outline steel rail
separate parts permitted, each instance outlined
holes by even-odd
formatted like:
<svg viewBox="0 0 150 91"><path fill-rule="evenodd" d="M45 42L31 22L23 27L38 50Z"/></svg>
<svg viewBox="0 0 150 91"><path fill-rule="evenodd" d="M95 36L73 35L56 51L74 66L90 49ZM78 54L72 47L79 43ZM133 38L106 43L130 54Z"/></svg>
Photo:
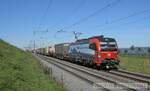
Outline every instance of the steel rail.
<svg viewBox="0 0 150 91"><path fill-rule="evenodd" d="M128 91L136 91L138 90L131 87L125 86L127 85L122 84L117 81L104 76L102 76L100 75L87 70L79 68L80 67L76 67L72 65L68 65L64 63L58 59L53 58L49 57L43 56L45 58L50 60L48 61L47 59L48 63L51 59L54 63L54 61L57 61L57 65L59 62L59 64L64 65L68 67L82 72L83 73L85 73L96 78L106 80L104 81L112 83L117 84L117 85L122 87ZM68 63L69 63L69 62L68 61Z"/></svg>
<svg viewBox="0 0 150 91"><path fill-rule="evenodd" d="M60 64L54 61L46 60L45 59L43 60L43 57L39 56L41 57L34 55L38 60L42 60L48 62L58 67L59 68L63 69L64 71L68 72L77 77L87 82L92 85L97 85L95 86L101 87L101 90L106 91L111 91L111 90L104 87L96 83L89 79L74 72L67 69L65 65L65 67L63 66L61 65L63 64Z"/></svg>

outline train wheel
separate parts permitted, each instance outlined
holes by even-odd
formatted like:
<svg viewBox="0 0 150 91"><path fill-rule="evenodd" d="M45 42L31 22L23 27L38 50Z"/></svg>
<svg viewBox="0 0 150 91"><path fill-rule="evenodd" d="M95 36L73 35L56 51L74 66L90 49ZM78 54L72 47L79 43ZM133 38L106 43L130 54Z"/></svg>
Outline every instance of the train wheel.
<svg viewBox="0 0 150 91"><path fill-rule="evenodd" d="M93 64L92 68L96 69L97 68L96 64Z"/></svg>
<svg viewBox="0 0 150 91"><path fill-rule="evenodd" d="M90 61L87 63L88 67L93 68L94 68L94 64L93 61Z"/></svg>
<svg viewBox="0 0 150 91"><path fill-rule="evenodd" d="M83 66L87 66L86 62L87 61L83 60Z"/></svg>
<svg viewBox="0 0 150 91"><path fill-rule="evenodd" d="M118 70L118 67L116 66L112 69L114 70Z"/></svg>

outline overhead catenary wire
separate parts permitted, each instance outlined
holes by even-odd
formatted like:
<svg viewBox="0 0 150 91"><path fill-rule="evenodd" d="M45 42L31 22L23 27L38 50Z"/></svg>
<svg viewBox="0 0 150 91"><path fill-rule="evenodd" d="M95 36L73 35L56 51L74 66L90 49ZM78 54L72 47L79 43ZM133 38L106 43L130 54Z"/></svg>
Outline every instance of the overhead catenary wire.
<svg viewBox="0 0 150 91"><path fill-rule="evenodd" d="M46 17L50 7L52 6L52 0L49 0L47 7L39 23L37 31L39 29L40 29L41 26Z"/></svg>
<svg viewBox="0 0 150 91"><path fill-rule="evenodd" d="M56 32L54 36L56 38L57 33L62 33L67 32L67 31L63 29L67 29L77 25L88 20L90 18L100 13L106 9L112 7L116 5L121 1L119 0L115 0L117 1L114 1L108 4L101 8L89 15L83 18L69 26L63 28L57 31ZM73 33L75 37L76 41L80 35L84 33L80 33L73 31L70 32ZM81 2L81 4L82 4L82 3Z"/></svg>
<svg viewBox="0 0 150 91"><path fill-rule="evenodd" d="M73 14L79 11L81 7L83 7L87 0L81 0L81 2L71 11L74 13L71 13L71 15L75 15Z"/></svg>
<svg viewBox="0 0 150 91"><path fill-rule="evenodd" d="M137 22L145 20L150 19L150 16L146 16L146 17L141 18L137 20L132 21L120 24L121 25L125 25L134 23L138 23Z"/></svg>
<svg viewBox="0 0 150 91"><path fill-rule="evenodd" d="M70 14L69 17L73 17L72 16L76 14L74 13L76 13L80 10L81 6L82 8L83 6L86 2L88 0L81 0L81 2L71 11L74 12ZM63 29L59 29L61 30L56 31L54 35L55 39L58 33L63 33L68 31L64 31ZM65 18L65 20L63 22L67 20ZM57 23L54 25L55 26ZM72 32L71 31L71 33L72 33Z"/></svg>
<svg viewBox="0 0 150 91"><path fill-rule="evenodd" d="M56 31L56 33L54 35L55 39L58 33L63 33L67 31L65 31L61 29L61 30Z"/></svg>
<svg viewBox="0 0 150 91"><path fill-rule="evenodd" d="M147 12L150 12L150 9L146 9L141 11L135 12L127 16L116 19L113 20L109 22L107 21L108 22L102 25L96 25L96 27L103 27L107 25L108 25L119 22L120 21L133 17L140 15Z"/></svg>
<svg viewBox="0 0 150 91"><path fill-rule="evenodd" d="M116 26L118 26L115 28L119 28L117 27L119 26L125 25L132 24L142 21L150 19L150 16L146 16L146 17L141 18L137 20L127 22L115 25ZM106 28L110 28L112 27L108 27ZM102 29L103 29L103 28L102 27Z"/></svg>
<svg viewBox="0 0 150 91"><path fill-rule="evenodd" d="M42 32L40 33L47 32L48 32L48 29L44 31L41 31L39 30L42 24L46 17L50 7L52 6L52 0L49 0L48 3L48 4L42 17L41 18L41 19L38 25L37 30L34 30L33 32L33 36L35 36L37 32Z"/></svg>
<svg viewBox="0 0 150 91"><path fill-rule="evenodd" d="M61 29L67 29L80 24L86 21L92 17L100 13L108 8L112 7L116 5L120 2L120 0L116 0L116 1L110 3L101 8L89 15L79 20L71 25L67 26Z"/></svg>
<svg viewBox="0 0 150 91"><path fill-rule="evenodd" d="M81 0L81 2L79 2L79 4L74 8L73 9L71 12L71 14L67 15L67 19L64 18L65 19L60 19L60 22L59 23L57 22L51 26L47 28L52 28L56 26L61 22L63 21L63 22L67 21L68 18L72 17L76 14L74 13L77 13L80 9L81 8L83 7L87 0ZM69 16L70 17L68 17L68 16ZM58 31L59 31L59 30L58 29Z"/></svg>
<svg viewBox="0 0 150 91"><path fill-rule="evenodd" d="M54 36L56 38L57 33L66 33L67 32L73 34L75 40L79 40L77 39L84 33L80 32L73 31L69 31L59 30L61 31L57 31Z"/></svg>
<svg viewBox="0 0 150 91"><path fill-rule="evenodd" d="M42 32L40 33L48 32L48 30L42 31L38 30L40 29L42 24L46 17L50 7L52 6L52 0L49 0L48 3L48 4L44 13L40 20L40 21L37 27L37 30L33 30L34 44L33 42L34 49L35 51L35 45L36 47L35 40L35 36L37 32Z"/></svg>

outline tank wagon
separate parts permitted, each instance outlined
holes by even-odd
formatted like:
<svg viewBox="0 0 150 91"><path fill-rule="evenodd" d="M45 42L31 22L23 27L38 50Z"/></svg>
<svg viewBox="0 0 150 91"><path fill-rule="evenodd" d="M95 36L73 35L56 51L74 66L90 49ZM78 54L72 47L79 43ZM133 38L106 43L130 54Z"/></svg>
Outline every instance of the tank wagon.
<svg viewBox="0 0 150 91"><path fill-rule="evenodd" d="M49 46L48 49L48 56L55 57L56 56L55 53L55 46Z"/></svg>
<svg viewBox="0 0 150 91"><path fill-rule="evenodd" d="M35 49L37 50L35 51L37 54L41 54L41 48L37 48L39 49Z"/></svg>
<svg viewBox="0 0 150 91"><path fill-rule="evenodd" d="M108 69L115 68L117 67L115 66L119 64L118 55L118 49L116 41L114 38L109 38L102 36L96 36L86 39L77 40L76 42L70 44L69 49L68 56L69 54L69 60L86 65L91 66L93 66L99 68L104 68Z"/></svg>

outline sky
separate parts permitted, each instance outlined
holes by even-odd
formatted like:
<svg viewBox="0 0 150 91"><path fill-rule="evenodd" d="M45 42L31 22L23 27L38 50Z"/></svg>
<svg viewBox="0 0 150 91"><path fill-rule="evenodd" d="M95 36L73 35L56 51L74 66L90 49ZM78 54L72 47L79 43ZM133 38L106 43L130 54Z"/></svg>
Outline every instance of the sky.
<svg viewBox="0 0 150 91"><path fill-rule="evenodd" d="M92 36L103 35L107 37L112 37L116 39L120 48L125 48L129 47L133 45L140 47L150 46L150 0L0 0L0 38L20 48L29 47L33 47L33 41L35 40L36 47L41 47L49 45L53 45L58 43L71 42L75 41L73 31L80 32L83 34L79 36L80 39L87 38ZM36 31L34 36L33 31Z"/></svg>

